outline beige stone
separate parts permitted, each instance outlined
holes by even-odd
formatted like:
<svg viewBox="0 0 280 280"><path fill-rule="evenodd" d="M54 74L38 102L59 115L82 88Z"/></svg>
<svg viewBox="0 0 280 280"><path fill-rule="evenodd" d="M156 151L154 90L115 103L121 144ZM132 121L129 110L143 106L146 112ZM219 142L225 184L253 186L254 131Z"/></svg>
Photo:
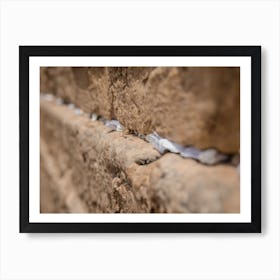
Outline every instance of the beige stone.
<svg viewBox="0 0 280 280"><path fill-rule="evenodd" d="M66 106L58 105L52 101L41 100L41 187L45 192L57 194L54 200L59 201L58 211L78 212L111 213L229 213L239 212L239 176L235 167L229 165L205 166L193 160L182 158L178 155L170 154L160 155L150 144L139 138L125 133L112 131L98 121L92 121L84 116L78 116ZM50 196L42 196L41 197L41 212L52 212L56 211L55 207L45 207L49 204L55 205Z"/></svg>
<svg viewBox="0 0 280 280"><path fill-rule="evenodd" d="M239 84L240 78L239 68L234 67L98 67L80 68L76 67L72 69L66 68L45 70L48 74L49 80L55 81L54 93L73 102L83 110L90 113L94 112L106 118L119 120L128 130L146 134L155 130L162 136L186 146L192 145L198 148L215 148L224 153L238 153L240 144L240 101ZM42 72L42 89L45 83Z"/></svg>

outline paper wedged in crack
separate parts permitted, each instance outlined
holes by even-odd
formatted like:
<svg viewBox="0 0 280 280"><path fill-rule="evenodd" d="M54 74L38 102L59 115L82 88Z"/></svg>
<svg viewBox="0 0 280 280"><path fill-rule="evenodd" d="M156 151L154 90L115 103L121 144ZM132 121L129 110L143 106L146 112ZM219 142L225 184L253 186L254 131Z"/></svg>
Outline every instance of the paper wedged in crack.
<svg viewBox="0 0 280 280"><path fill-rule="evenodd" d="M113 132L102 123L98 121L92 121L82 115L78 116L66 106L57 105L55 101L41 100L41 127L40 131L41 143L41 178L45 181L41 183L41 193L53 194L54 198L48 195L49 200L59 199L58 210L53 203L49 209L41 196L41 212L67 212L76 213L80 212L101 213L235 213L240 212L239 203L239 177L234 167L227 165L207 166L200 164L193 160L182 158L178 155L168 153L162 156L148 143L134 136L119 132ZM45 180L49 180L50 184L46 184Z"/></svg>
<svg viewBox="0 0 280 280"><path fill-rule="evenodd" d="M52 92L73 102L85 112L98 114L108 119L117 119L126 129L143 134L149 134L156 130L161 136L184 146L192 146L202 149L214 148L224 153L238 153L240 146L240 73L239 67L75 67L71 68L63 67L53 68L41 68L41 91Z"/></svg>

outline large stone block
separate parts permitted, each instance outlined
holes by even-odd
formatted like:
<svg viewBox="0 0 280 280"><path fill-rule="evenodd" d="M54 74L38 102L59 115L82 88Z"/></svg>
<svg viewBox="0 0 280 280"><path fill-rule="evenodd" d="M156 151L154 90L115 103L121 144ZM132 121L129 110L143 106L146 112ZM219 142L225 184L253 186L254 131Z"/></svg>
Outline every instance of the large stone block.
<svg viewBox="0 0 280 280"><path fill-rule="evenodd" d="M78 116L66 106L57 104L53 101L41 100L41 187L42 193L56 193L55 198L59 203L58 211L74 212L115 213L234 213L240 212L239 177L235 167L225 164L213 166L206 166L193 160L182 158L178 155L168 153L161 156L151 145L138 137L121 132L112 131L101 122L97 121L92 121L86 116ZM55 202L49 202L52 197L41 195L41 212L55 212ZM47 203L52 203L51 207L47 207Z"/></svg>
<svg viewBox="0 0 280 280"><path fill-rule="evenodd" d="M55 81L53 92L74 103L86 112L98 114L106 118L119 120L124 127L131 131L146 134L156 131L162 136L186 146L192 145L198 148L215 148L225 153L238 153L240 144L240 94L239 89L240 77L239 68L235 67L107 67L92 67L86 68L74 67L71 72L70 68L43 70L48 73L49 80Z"/></svg>

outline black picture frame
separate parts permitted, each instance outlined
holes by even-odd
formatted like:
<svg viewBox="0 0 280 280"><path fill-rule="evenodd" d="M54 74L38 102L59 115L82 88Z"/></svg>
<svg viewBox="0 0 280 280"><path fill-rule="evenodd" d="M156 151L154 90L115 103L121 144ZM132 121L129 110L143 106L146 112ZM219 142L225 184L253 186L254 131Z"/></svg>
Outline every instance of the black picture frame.
<svg viewBox="0 0 280 280"><path fill-rule="evenodd" d="M214 233L261 233L261 46L19 46L19 97L20 103L19 107L20 125L19 129L20 137L20 232L25 233L133 233ZM247 56L251 57L251 172L251 223L35 223L29 222L29 97L29 58L33 56Z"/></svg>

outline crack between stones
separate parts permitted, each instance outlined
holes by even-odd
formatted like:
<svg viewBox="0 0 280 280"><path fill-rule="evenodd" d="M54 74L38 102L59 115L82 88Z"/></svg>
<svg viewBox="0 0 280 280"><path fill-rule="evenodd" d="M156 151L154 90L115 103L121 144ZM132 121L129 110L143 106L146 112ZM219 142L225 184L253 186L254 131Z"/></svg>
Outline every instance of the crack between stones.
<svg viewBox="0 0 280 280"><path fill-rule="evenodd" d="M221 163L227 163L235 166L239 174L240 167L239 158L239 154L230 155L224 154L213 148L203 150L190 146L185 147L165 138L163 138L156 133L155 131L151 134L145 135L141 134L136 131L129 131L130 134L136 136L141 139L149 143L162 155L168 152L174 153L179 155L184 158L188 158L196 160L203 164L208 165L215 165ZM50 93L41 93L40 97L45 100L50 101L54 101L58 105L65 105L77 115L82 115L94 121L98 121L102 122L105 126L111 129L108 133L116 131L120 132L124 130L122 126L118 120L109 120L105 118L94 113L91 114L83 112L80 108L76 107L73 103L70 103L65 100ZM136 163L140 165L144 165L153 162L153 161L143 159Z"/></svg>

